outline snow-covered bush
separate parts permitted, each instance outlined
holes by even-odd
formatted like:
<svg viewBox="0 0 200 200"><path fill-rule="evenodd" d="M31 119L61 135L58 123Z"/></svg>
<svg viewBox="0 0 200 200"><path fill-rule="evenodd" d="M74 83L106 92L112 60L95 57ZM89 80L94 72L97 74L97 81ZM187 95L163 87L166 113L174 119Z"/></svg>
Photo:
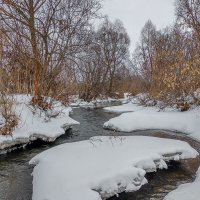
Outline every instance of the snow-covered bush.
<svg viewBox="0 0 200 200"><path fill-rule="evenodd" d="M179 110L183 112L189 110L192 106L199 105L196 97L196 100L194 94L188 95L184 94L178 97L169 93L166 94L166 93L161 92L159 95L155 96L153 96L148 93L141 93L137 95L132 99L132 103L133 103L145 106L155 106L162 110L168 107L174 108ZM199 101L200 103L200 98ZM200 94L199 95L200 97ZM196 96L197 98L197 95Z"/></svg>
<svg viewBox="0 0 200 200"><path fill-rule="evenodd" d="M32 96L30 95L16 95L17 101L20 104L25 104L29 109L32 113L34 115L39 117L37 118L41 118L44 119L45 122L47 122L51 120L51 118L55 118L59 117L63 113L67 106L63 104L63 103L52 98L51 97L41 96L39 101L40 101L38 105L33 105L32 102Z"/></svg>
<svg viewBox="0 0 200 200"><path fill-rule="evenodd" d="M147 103L150 99L150 95L147 93L141 93L137 95L136 96L137 101L138 100L141 105L146 105L146 101Z"/></svg>
<svg viewBox="0 0 200 200"><path fill-rule="evenodd" d="M135 104L143 105L144 106L156 106L158 103L158 101L148 93L139 93L141 94L137 94L134 98L132 98L131 102Z"/></svg>
<svg viewBox="0 0 200 200"><path fill-rule="evenodd" d="M198 88L194 93L193 98L196 104L199 105L200 105L200 88Z"/></svg>

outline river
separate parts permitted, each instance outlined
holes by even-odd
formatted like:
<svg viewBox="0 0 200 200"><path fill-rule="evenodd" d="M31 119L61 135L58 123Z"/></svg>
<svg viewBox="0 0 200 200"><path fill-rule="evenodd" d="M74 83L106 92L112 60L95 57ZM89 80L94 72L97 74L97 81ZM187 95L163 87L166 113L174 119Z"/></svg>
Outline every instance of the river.
<svg viewBox="0 0 200 200"><path fill-rule="evenodd" d="M200 143L180 133L171 133L164 131L153 130L143 131L138 131L131 133L115 132L103 129L102 127L103 123L113 117L118 115L105 112L101 109L93 110L87 110L78 108L73 111L72 119L73 118L81 123L81 124L75 127L59 138L53 144L42 144L39 142L33 145L28 146L25 150L13 152L5 155L0 155L0 200L31 200L32 194L32 167L28 165L29 160L37 154L47 149L60 144L89 139L90 137L104 135L104 136L117 135L123 136L124 135L144 135L155 136L165 138L169 138L178 139L186 141L200 153ZM200 159L198 158L193 160L183 161L179 163L170 162L168 170L160 170L155 173L151 173L146 176L149 181L147 185L143 186L141 190L133 193L121 193L118 198L116 197L110 198L110 200L161 200L169 192L176 188L180 184L193 181L195 177L196 170L200 164Z"/></svg>

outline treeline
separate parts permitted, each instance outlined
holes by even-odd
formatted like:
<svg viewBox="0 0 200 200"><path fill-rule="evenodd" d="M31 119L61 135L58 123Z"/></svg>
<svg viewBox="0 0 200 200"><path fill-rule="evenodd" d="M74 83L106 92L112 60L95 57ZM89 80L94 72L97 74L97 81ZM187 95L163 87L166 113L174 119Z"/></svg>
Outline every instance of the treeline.
<svg viewBox="0 0 200 200"><path fill-rule="evenodd" d="M131 83L129 51L130 40L121 22L117 20L113 23L107 18L100 15L101 3L97 0L4 0L0 0L0 83L0 93L25 93L33 95L32 105L39 105L42 100L41 96L50 96L56 99L66 101L68 96L74 94L80 94L80 97L89 100L96 97L100 94L109 96L114 95L117 90L122 91L131 88ZM93 24L96 19L100 20L100 24L98 28L94 28ZM128 78L130 82L126 82Z"/></svg>
<svg viewBox="0 0 200 200"><path fill-rule="evenodd" d="M138 87L138 91L148 92L150 96L158 100L161 100L169 104L182 103L186 104L191 100L187 98L189 96L193 97L194 103L199 103L198 97L196 99L194 93L200 86L200 0L176 0L176 14L177 18L175 24L162 30L157 30L151 21L148 21L145 25L141 33L141 37L133 56L133 61L141 81Z"/></svg>
<svg viewBox="0 0 200 200"><path fill-rule="evenodd" d="M186 102L189 95L194 97L194 93L200 86L200 0L176 0L176 14L177 18L174 25L158 31L151 21L147 22L142 30L140 40L131 58L129 51L130 39L120 19L112 22L106 17L101 16L100 12L101 6L101 0L0 0L0 94L19 93L33 94L32 105L42 105L43 101L43 96L49 96L66 102L69 95L78 94L85 100L89 100L96 98L100 95L107 96L115 96L124 92L129 92L133 94L144 92L154 99L164 101L169 104L175 104L178 98L182 102ZM98 27L94 26L97 19L101 22Z"/></svg>

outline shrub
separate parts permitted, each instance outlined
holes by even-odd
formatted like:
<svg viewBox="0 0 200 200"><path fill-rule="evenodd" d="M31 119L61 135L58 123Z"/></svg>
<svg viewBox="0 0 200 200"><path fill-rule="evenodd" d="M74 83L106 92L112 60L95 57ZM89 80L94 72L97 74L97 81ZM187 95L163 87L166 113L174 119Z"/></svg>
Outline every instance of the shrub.
<svg viewBox="0 0 200 200"><path fill-rule="evenodd" d="M1 127L0 128L0 135L12 135L13 130L18 126L19 119L14 111L14 105L16 105L16 102L10 97L4 94L0 94L0 115L3 117L4 121Z"/></svg>

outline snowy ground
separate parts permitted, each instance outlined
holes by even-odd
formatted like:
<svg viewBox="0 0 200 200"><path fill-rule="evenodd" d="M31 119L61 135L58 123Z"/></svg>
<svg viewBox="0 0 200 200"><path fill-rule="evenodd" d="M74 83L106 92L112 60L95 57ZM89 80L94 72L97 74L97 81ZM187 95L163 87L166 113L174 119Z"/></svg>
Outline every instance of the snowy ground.
<svg viewBox="0 0 200 200"><path fill-rule="evenodd" d="M119 113L126 112L132 112L130 113L125 113L117 117L110 120L104 124L104 128L113 129L113 130L129 132L137 130L154 129L161 129L165 130L176 131L188 134L195 139L200 140L200 108L198 107L185 112L181 112L177 110L171 108L166 108L162 111L156 107L147 107L139 106L137 100L136 103L129 103L125 105L104 108L106 111ZM195 200L199 199L200 195L200 168L198 169L196 180L192 183L183 184L173 191L166 196L164 200Z"/></svg>
<svg viewBox="0 0 200 200"><path fill-rule="evenodd" d="M107 107L103 109L106 110L104 111L111 112L119 113L128 112L132 112L144 109L144 107L140 106L137 105L130 102L129 103L118 106Z"/></svg>
<svg viewBox="0 0 200 200"><path fill-rule="evenodd" d="M181 185L175 190L168 194L164 199L165 200L196 200L200 199L200 167L198 171L197 170L197 175L196 179L193 183L189 183Z"/></svg>
<svg viewBox="0 0 200 200"><path fill-rule="evenodd" d="M86 102L80 99L77 99L74 103L70 103L70 106L73 107L79 107L88 109L101 108L113 105L119 105L125 100L123 99L124 100L116 99L108 98L106 99L98 99L88 102Z"/></svg>
<svg viewBox="0 0 200 200"><path fill-rule="evenodd" d="M19 118L19 124L17 128L13 131L12 136L0 136L0 150L11 147L15 145L24 144L34 140L39 139L50 142L54 141L56 138L65 133L65 130L71 127L71 126L79 123L69 117L69 113L73 110L69 107L66 107L57 102L54 105L54 109L46 112L42 112L41 110L35 110L29 105L30 99L31 101L31 96L19 95L15 95L14 98L16 101L15 111ZM57 116L49 119L48 115L51 115L49 114ZM0 124L3 123L3 119L0 115Z"/></svg>
<svg viewBox="0 0 200 200"><path fill-rule="evenodd" d="M131 103L120 106L105 108L105 110L112 112L122 112L133 111L135 112L125 113L118 117L111 119L104 124L104 128L112 129L118 131L122 131L129 132L137 130L154 129L161 129L165 130L176 131L188 134L192 137L196 139L200 140L200 108L198 107L194 109L185 112L181 112L176 110L170 109L166 109L165 111L161 111L155 107L145 107L139 106L136 104Z"/></svg>
<svg viewBox="0 0 200 200"><path fill-rule="evenodd" d="M166 161L171 160L177 160L195 158L198 154L195 150L186 143L181 141L151 137L136 136L134 137L94 137L89 140L73 143L69 143L58 146L43 152L35 157L29 163L35 165L33 172L33 200L53 200L57 199L62 200L100 200L114 195L125 190L126 192L139 190L141 186L147 183L145 176L146 171L154 171L158 168L162 169L167 167Z"/></svg>

